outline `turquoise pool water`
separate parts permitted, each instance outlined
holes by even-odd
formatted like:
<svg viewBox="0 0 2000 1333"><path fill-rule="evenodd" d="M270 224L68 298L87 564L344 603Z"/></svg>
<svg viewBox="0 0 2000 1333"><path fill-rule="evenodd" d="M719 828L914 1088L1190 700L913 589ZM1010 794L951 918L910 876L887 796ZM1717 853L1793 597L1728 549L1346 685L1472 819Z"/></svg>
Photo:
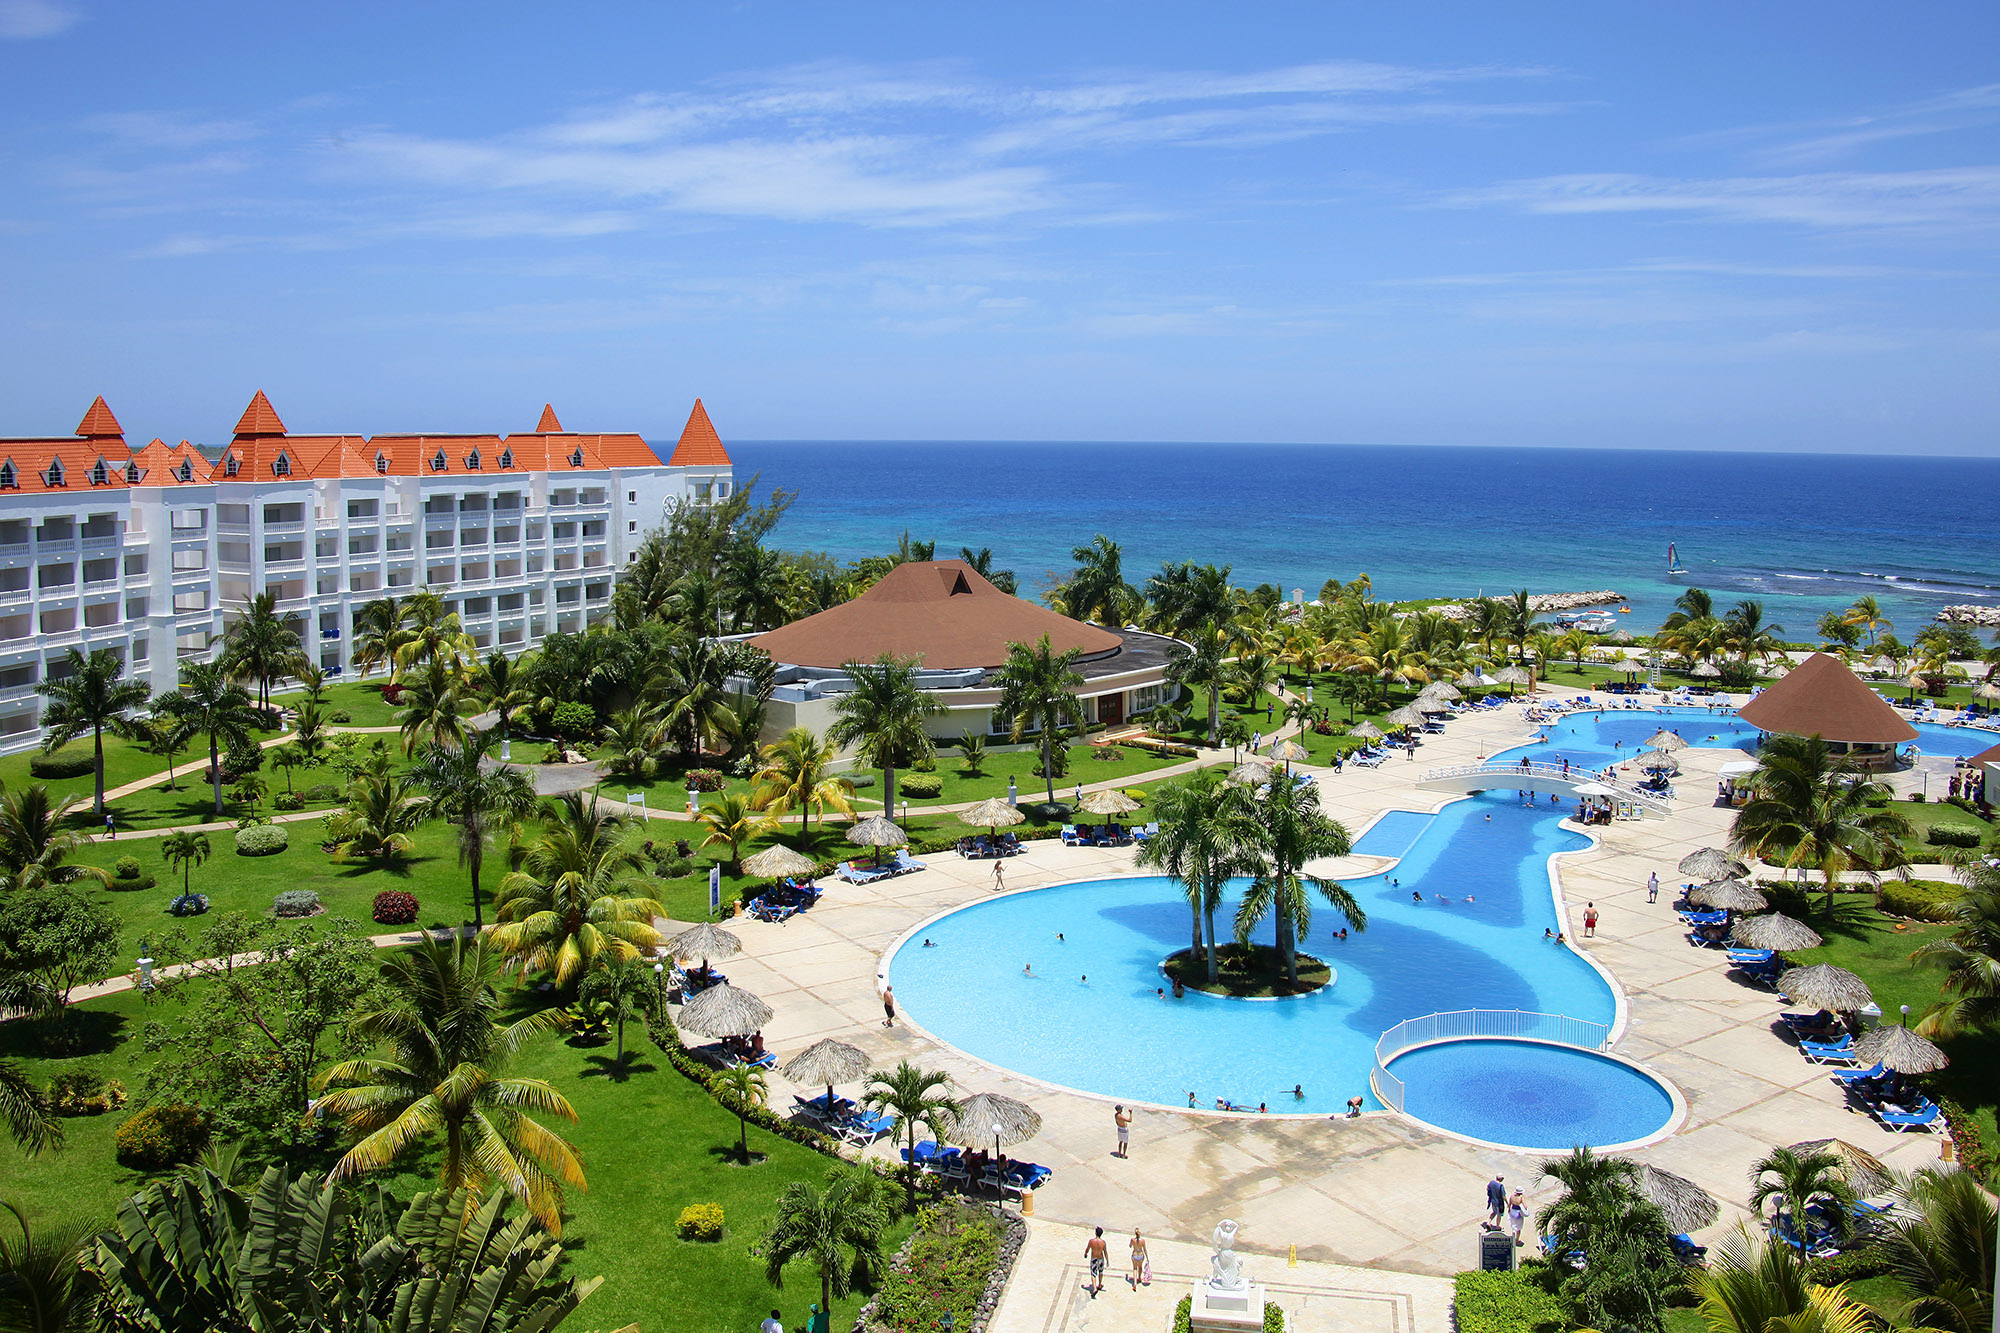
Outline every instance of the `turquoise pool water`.
<svg viewBox="0 0 2000 1333"><path fill-rule="evenodd" d="M1572 765L1594 770L1633 757L1645 748L1646 740L1663 728L1679 733L1691 746L1707 748L1737 748L1755 752L1759 734L1756 728L1732 715L1710 713L1702 707L1672 707L1646 710L1607 710L1601 713L1574 713L1542 729L1543 739L1502 752L1513 757L1525 753L1539 761L1559 762L1566 757ZM1968 757L1994 745L2000 736L1979 730L1926 723L1913 723L1920 736L1915 743L1925 756Z"/></svg>
<svg viewBox="0 0 2000 1333"><path fill-rule="evenodd" d="M1405 1110L1412 1116L1443 1129L1494 1142L1535 1149L1562 1150L1577 1144L1612 1145L1644 1139L1664 1128L1674 1112L1671 1097L1655 1080L1626 1064L1587 1051L1532 1042L1481 1039L1449 1042L1417 1048L1393 1059L1388 1069L1405 1084Z"/></svg>
<svg viewBox="0 0 2000 1333"><path fill-rule="evenodd" d="M1185 1107L1190 1091L1200 1107L1213 1108L1218 1098L1278 1112L1336 1112L1358 1094L1374 1105L1367 1078L1377 1037L1400 1020L1437 1011L1478 1007L1552 1012L1609 1024L1616 1007L1608 984L1582 958L1541 938L1557 925L1545 866L1549 855L1584 845L1582 836L1559 827L1564 811L1547 805L1530 810L1494 794L1455 802L1437 815L1386 815L1359 843L1364 851L1404 857L1389 873L1344 881L1368 913L1369 929L1338 942L1339 915L1319 900L1304 947L1336 968L1336 983L1312 996L1270 1001L1235 1000L1192 993L1179 1000L1159 996L1161 958L1191 942L1191 914L1176 884L1160 877L1099 880L1012 895L972 905L931 922L898 949L888 964L900 1006L916 1023L974 1056L1052 1083L1115 1097ZM1238 895L1231 894L1218 920L1225 933ZM1270 941L1268 922L1253 937Z"/></svg>

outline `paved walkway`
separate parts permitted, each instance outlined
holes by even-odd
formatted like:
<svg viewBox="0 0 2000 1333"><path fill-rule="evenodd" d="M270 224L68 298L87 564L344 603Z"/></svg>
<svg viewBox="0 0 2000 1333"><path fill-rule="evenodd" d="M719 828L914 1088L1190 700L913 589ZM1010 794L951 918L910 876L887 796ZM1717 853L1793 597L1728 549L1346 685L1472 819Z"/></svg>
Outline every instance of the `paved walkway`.
<svg viewBox="0 0 2000 1333"><path fill-rule="evenodd" d="M776 1011L764 1037L781 1060L823 1036L854 1042L883 1067L905 1058L950 1072L960 1089L1000 1091L1032 1103L1044 1118L1032 1155L1057 1171L1035 1200L1039 1218L1201 1243L1222 1215L1243 1222L1242 1249L1281 1254L1294 1243L1302 1260L1438 1274L1455 1273L1470 1263L1485 1181L1499 1170L1540 1204L1550 1192L1534 1183L1542 1159L1520 1152L1481 1148L1426 1131L1390 1113L1317 1121L1230 1116L1167 1108L1138 1108L1130 1160L1113 1159L1110 1099L1044 1086L945 1046L904 1022L885 1031L875 985L886 948L924 916L987 896L992 868L944 853L924 872L866 886L832 885L816 908L781 925L737 919L746 950L728 964L731 980L765 999ZM1650 871L1674 883L1677 860L1699 847L1724 843L1731 814L1701 800L1732 751L1683 751L1683 800L1671 818L1593 828L1599 845L1561 858L1557 871L1572 926L1589 900L1602 914L1597 939L1578 942L1615 975L1629 1002L1629 1023L1616 1049L1674 1081L1690 1103L1689 1118L1678 1134L1636 1155L1695 1180L1725 1203L1720 1229L1744 1216L1748 1165L1771 1146L1816 1137L1848 1137L1906 1169L1938 1157L1936 1138L1889 1135L1847 1108L1825 1069L1804 1063L1775 1030L1776 1000L1729 977L1718 954L1689 948L1666 901L1647 905L1643 886ZM1458 718L1446 736L1429 738L1418 760L1317 775L1326 809L1356 831L1386 809L1431 810L1440 798L1414 787L1425 771L1518 744L1531 733L1517 708ZM1037 841L1008 863L1008 885L1016 888L1133 872L1133 849L1082 849ZM771 1102L786 1105L790 1086L774 1075Z"/></svg>

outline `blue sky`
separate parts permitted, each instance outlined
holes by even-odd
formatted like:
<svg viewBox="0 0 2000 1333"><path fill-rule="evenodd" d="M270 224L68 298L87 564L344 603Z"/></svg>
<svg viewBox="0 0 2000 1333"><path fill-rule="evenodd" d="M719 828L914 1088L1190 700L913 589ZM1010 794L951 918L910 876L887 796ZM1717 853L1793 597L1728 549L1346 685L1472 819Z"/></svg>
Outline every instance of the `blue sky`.
<svg viewBox="0 0 2000 1333"><path fill-rule="evenodd" d="M258 386L297 430L526 429L549 399L571 427L672 435L699 394L726 438L1141 439L1797 449L1994 454L1999 416L2000 8L1989 4L1516 5L830 4L303 5L0 0L0 63L9 93L0 142L5 435L67 429L101 391L133 434L218 440Z"/></svg>

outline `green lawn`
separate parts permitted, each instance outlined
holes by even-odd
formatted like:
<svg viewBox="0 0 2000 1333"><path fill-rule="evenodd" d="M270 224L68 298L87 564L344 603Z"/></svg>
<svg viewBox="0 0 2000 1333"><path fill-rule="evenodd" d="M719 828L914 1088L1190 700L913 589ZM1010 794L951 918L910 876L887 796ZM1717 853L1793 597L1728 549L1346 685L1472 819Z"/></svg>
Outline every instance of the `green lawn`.
<svg viewBox="0 0 2000 1333"><path fill-rule="evenodd" d="M1020 801L1046 801L1048 781L1035 772L1042 762L1039 750L985 754L978 777L967 774L962 756L955 749L943 748L937 756L936 773L944 779L942 791L937 798L906 798L903 784L910 770L898 770L898 806L906 799L914 810L941 804L958 804L1006 796L1009 776L1015 780ZM1079 743L1068 748L1067 773L1054 782L1057 800L1072 799L1077 786L1124 779L1141 780L1148 774L1186 762L1127 747L1102 747ZM875 784L856 791L857 807L879 811L884 788L882 771L868 768Z"/></svg>
<svg viewBox="0 0 2000 1333"><path fill-rule="evenodd" d="M388 682L386 674L378 674L367 681L355 680L328 684L323 691L323 705L328 715L342 710L350 714L349 721L338 725L361 727L398 725L400 709L386 703L382 697L382 689ZM303 689L295 689L274 695L274 702L293 708L305 698Z"/></svg>
<svg viewBox="0 0 2000 1333"><path fill-rule="evenodd" d="M558 1127L582 1151L589 1188L572 1196L564 1239L575 1275L607 1279L576 1316L579 1327L614 1328L636 1321L648 1328L728 1333L753 1327L774 1305L784 1311L788 1327L803 1324L808 1303L817 1299L817 1279L804 1267L788 1274L783 1291L773 1290L749 1249L772 1221L777 1195L792 1181L820 1182L830 1162L812 1150L752 1129L749 1144L765 1160L748 1167L736 1163L737 1121L670 1066L635 1027L627 1027L629 1078L620 1083L607 1076L612 1047L579 1047L551 1037L529 1048L511 1070L551 1080L579 1113L576 1125ZM0 1178L36 1228L64 1221L109 1222L119 1202L145 1184L145 1177L116 1164L112 1135L129 1112L66 1120L67 1142L60 1151L29 1160L0 1137ZM61 1060L35 1058L20 1024L0 1025L0 1056L21 1057L32 1077L44 1082L60 1072L86 1069L123 1080L136 1096L143 1083L146 1060L136 1036L148 1016L145 1002L134 992L81 1006L93 1038L86 1054ZM717 1244L684 1243L673 1232L681 1208L700 1201L722 1204L728 1229ZM404 1197L427 1183L419 1163L384 1178ZM851 1325L863 1296L835 1302L834 1327ZM884 1248L892 1251L907 1233L909 1222L899 1219Z"/></svg>
<svg viewBox="0 0 2000 1333"><path fill-rule="evenodd" d="M1941 801L1912 802L1899 800L1893 803L1893 809L1912 826L1912 835L1903 842L1904 853L1909 860L1921 862L1939 862L1951 851L1926 842L1927 832L1935 823L1978 828L1983 840L1993 832L1994 824L1972 812Z"/></svg>

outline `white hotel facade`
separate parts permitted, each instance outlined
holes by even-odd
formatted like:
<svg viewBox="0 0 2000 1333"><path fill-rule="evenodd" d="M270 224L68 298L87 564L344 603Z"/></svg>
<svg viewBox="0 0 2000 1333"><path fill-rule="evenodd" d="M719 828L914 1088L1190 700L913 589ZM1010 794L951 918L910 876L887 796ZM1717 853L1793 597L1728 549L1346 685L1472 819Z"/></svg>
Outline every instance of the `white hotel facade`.
<svg viewBox="0 0 2000 1333"><path fill-rule="evenodd" d="M480 649L526 650L552 632L575 632L608 615L614 575L676 502L711 503L731 494L732 464L698 399L676 446L664 460L637 434L591 435L565 431L547 406L535 431L509 435L292 435L259 390L221 450L152 442L134 451L101 396L71 436L0 439L0 753L30 748L41 740L39 682L61 673L68 648L113 650L155 694L175 688L182 662L203 660L254 591L273 590L310 656L329 672L351 674L355 615L368 601L428 588L447 599Z"/></svg>

